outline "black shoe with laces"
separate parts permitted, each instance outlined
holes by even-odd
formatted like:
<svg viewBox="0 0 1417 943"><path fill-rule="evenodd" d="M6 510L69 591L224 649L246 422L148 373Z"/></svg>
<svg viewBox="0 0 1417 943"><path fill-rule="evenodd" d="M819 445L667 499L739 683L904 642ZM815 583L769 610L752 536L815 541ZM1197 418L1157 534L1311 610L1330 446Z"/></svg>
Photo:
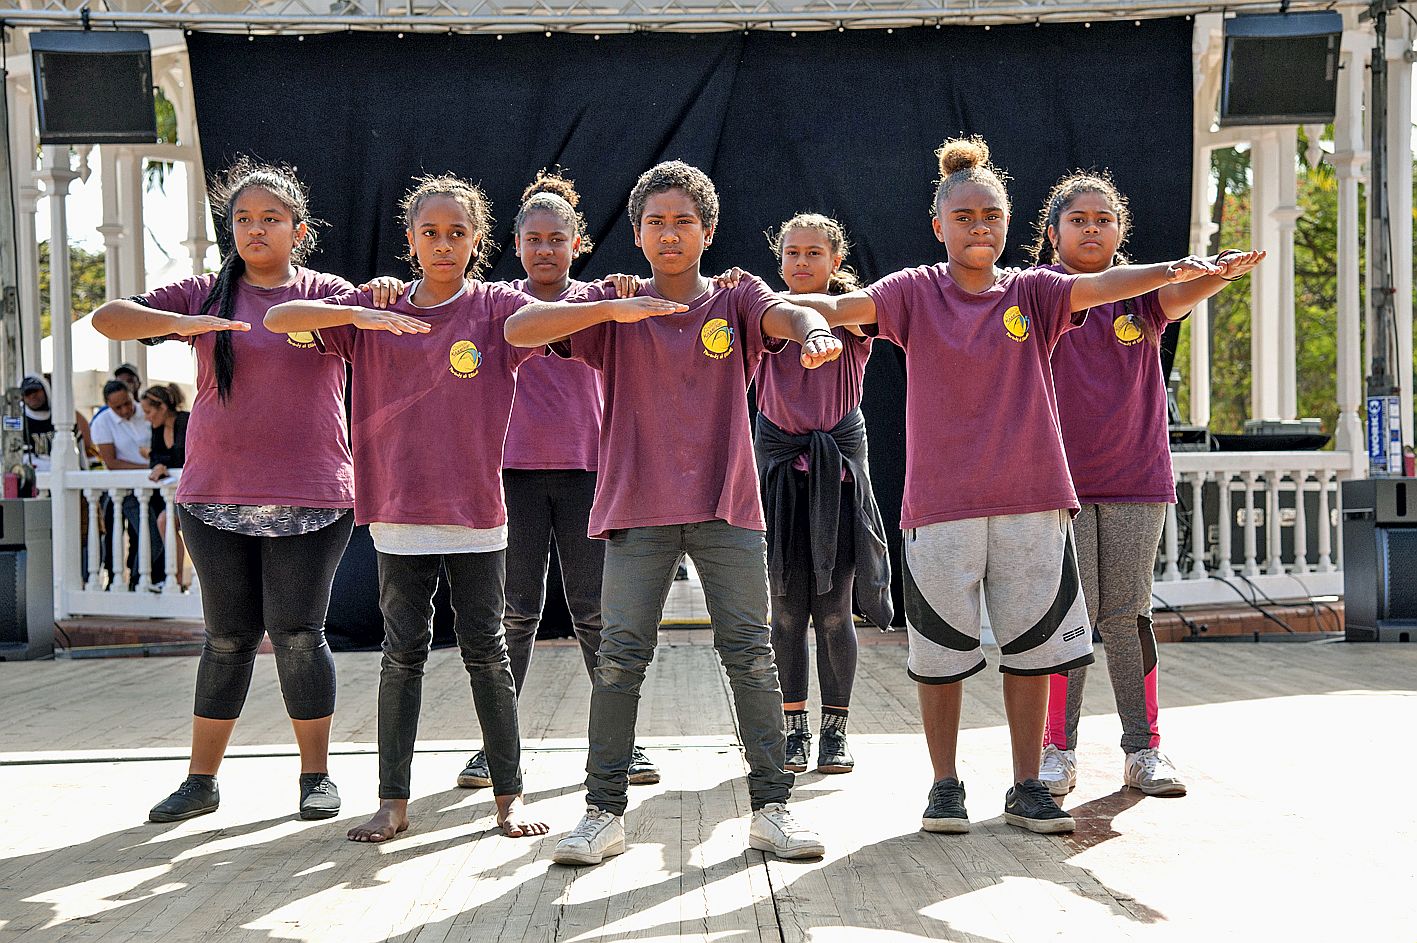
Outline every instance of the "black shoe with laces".
<svg viewBox="0 0 1417 943"><path fill-rule="evenodd" d="M493 785L486 756L484 751L480 750L471 756L464 768L457 778L457 786L464 788L485 788Z"/></svg>
<svg viewBox="0 0 1417 943"><path fill-rule="evenodd" d="M1007 791L1004 817L1006 822L1038 833L1051 834L1074 831L1076 821L1060 808L1045 784L1036 779L1027 779L1016 784Z"/></svg>
<svg viewBox="0 0 1417 943"><path fill-rule="evenodd" d="M848 748L845 734L839 730L826 726L821 729L817 763L818 772L830 774L851 772L854 767L854 760Z"/></svg>
<svg viewBox="0 0 1417 943"><path fill-rule="evenodd" d="M628 771L628 783L639 785L646 785L659 783L661 778L659 769L648 756L642 747L636 745L633 749L631 761Z"/></svg>
<svg viewBox="0 0 1417 943"><path fill-rule="evenodd" d="M304 820L314 820L334 817L339 813L341 805L340 797L337 788L326 772L302 773L299 778L299 817Z"/></svg>
<svg viewBox="0 0 1417 943"><path fill-rule="evenodd" d="M176 822L216 811L219 806L219 790L214 776L189 775L185 781L169 796L150 810L148 821L156 823Z"/></svg>
<svg viewBox="0 0 1417 943"><path fill-rule="evenodd" d="M808 768L810 747L812 736L808 731L789 729L786 735L784 769L796 773L805 772Z"/></svg>
<svg viewBox="0 0 1417 943"><path fill-rule="evenodd" d="M965 789L962 782L954 778L945 778L934 783L931 788L926 809L922 817L922 829L931 832L951 834L960 834L968 832L970 827L968 814L964 804L965 796Z"/></svg>

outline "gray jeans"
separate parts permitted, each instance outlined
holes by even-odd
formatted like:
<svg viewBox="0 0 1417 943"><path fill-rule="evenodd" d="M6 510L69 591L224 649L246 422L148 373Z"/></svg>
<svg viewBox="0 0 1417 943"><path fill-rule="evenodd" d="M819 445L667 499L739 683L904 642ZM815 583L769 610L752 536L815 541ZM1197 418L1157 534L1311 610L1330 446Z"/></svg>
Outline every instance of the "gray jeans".
<svg viewBox="0 0 1417 943"><path fill-rule="evenodd" d="M517 699L502 627L505 551L440 555L403 555L378 553L380 602L385 628L378 700L379 799L409 799L410 777L420 709L423 674L432 639L433 597L441 571L447 575L455 618L454 629L467 672L493 784L494 795L516 795L522 791Z"/></svg>
<svg viewBox="0 0 1417 943"><path fill-rule="evenodd" d="M613 532L607 546L603 585L603 630L590 707L587 773L588 804L621 816L627 805L627 771L632 755L641 685L655 649L659 623L681 554L687 553L694 561L702 581L714 635L714 643L729 678L740 733L749 766L748 785L752 809L788 800L794 775L784 770L785 732L781 697L767 617L768 599L765 534L714 520L700 523L635 528Z"/></svg>

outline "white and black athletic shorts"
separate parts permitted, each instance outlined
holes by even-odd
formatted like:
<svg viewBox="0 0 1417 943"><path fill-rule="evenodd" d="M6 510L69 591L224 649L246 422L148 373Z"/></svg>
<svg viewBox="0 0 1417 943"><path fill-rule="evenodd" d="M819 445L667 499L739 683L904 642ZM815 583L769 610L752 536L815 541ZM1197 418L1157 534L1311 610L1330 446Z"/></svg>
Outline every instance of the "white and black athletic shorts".
<svg viewBox="0 0 1417 943"><path fill-rule="evenodd" d="M940 684L956 682L983 669L986 663L980 647L981 590L986 601L993 633L1001 649L1000 671L1020 675L1041 675L1067 671L1094 662L1087 610L1080 582L1069 512L1061 510L940 522L904 532L904 596L909 634L908 674L919 683Z"/></svg>

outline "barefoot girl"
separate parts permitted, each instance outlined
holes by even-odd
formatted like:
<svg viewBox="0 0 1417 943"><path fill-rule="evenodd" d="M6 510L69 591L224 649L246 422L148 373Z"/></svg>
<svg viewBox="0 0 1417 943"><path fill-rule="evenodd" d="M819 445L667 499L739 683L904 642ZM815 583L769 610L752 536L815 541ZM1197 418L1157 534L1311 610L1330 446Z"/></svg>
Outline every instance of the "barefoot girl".
<svg viewBox="0 0 1417 943"><path fill-rule="evenodd" d="M547 825L529 819L521 806L520 746L515 689L502 629L507 528L499 472L518 365L542 351L514 348L502 339L503 320L531 299L503 285L475 280L492 215L482 190L451 175L419 179L402 202L411 261L418 278L386 312L372 309L369 293L348 293L327 303L295 302L273 307L265 317L270 330L296 335L312 331L317 344L352 366L352 420L357 521L369 525L379 562L380 604L386 626L379 690L379 810L370 820L349 830L351 841L383 842L408 828L408 800L424 669L432 638L433 595L442 571L449 582L457 636L484 741L500 827L511 838L546 833Z"/></svg>
<svg viewBox="0 0 1417 943"><path fill-rule="evenodd" d="M817 366L840 355L840 344L818 315L776 299L759 279L744 278L736 288L717 287L700 274L700 257L712 238L718 211L717 191L705 173L673 160L641 174L631 194L629 211L636 238L654 273L634 297L620 299L609 281L584 293L585 303L537 302L508 319L505 336L513 343L531 348L568 338L564 352L603 371L606 403L599 454L599 484L589 526L592 536L608 539L603 586L604 626L590 705L587 814L553 854L560 863L592 864L625 851L623 820L641 683L655 647L661 613L681 554L692 555L703 581L717 648L729 677L750 771L751 846L787 857L816 857L824 852L818 837L795 822L786 807L793 777L783 769L784 731L781 697L768 629L764 529L744 392L763 354L784 346L778 337L797 340L804 366Z"/></svg>
<svg viewBox="0 0 1417 943"><path fill-rule="evenodd" d="M1226 253L1227 275L1212 275L1091 309L1085 325L1064 337L1053 353L1052 364L1064 445L1081 510L1075 522L1077 556L1090 624L1100 633L1123 731L1124 783L1151 795L1184 795L1186 785L1168 758L1159 751L1157 652L1151 617L1152 574L1167 506L1176 500L1168 437L1166 394L1158 353L1161 334L1170 322L1186 317L1194 305L1254 268L1263 253ZM1064 178L1052 189L1041 215L1035 259L1054 271L1076 274L1106 271L1113 266L1131 228L1127 203L1107 175L1079 171ZM1051 676L1048 724L1039 777L1055 796L1066 795L1076 783L1075 752L1086 666Z"/></svg>
<svg viewBox="0 0 1417 943"><path fill-rule="evenodd" d="M809 371L793 357L764 357L756 374L758 415L755 439L767 527L773 646L782 683L786 726L786 769L799 773L809 768L810 735L807 712L809 677L807 634L809 619L815 632L823 714L816 767L822 773L846 773L855 766L844 736L857 660L857 640L852 608L854 586L869 619L883 629L891 623L890 575L884 529L868 477L866 427L859 408L872 339L853 327L833 330L844 350L838 361ZM771 241L788 294L843 293L859 287L852 272L841 265L850 245L839 222L819 214L800 214L783 223Z"/></svg>
<svg viewBox="0 0 1417 943"><path fill-rule="evenodd" d="M924 728L935 777L921 826L929 831L964 832L970 827L955 763L963 680L986 666L979 644L981 590L987 599L992 628L1000 644L1005 708L1010 727L1014 784L1005 797L1005 821L1034 831L1059 833L1075 826L1037 777L1050 674L1092 662L1091 644L1072 543L1070 513L1078 508L1060 438L1049 359L1061 335L1081 323L1087 309L1169 284L1225 271L1224 265L1193 259L1073 276L1042 269L1001 270L996 265L1006 239L1010 207L1002 173L992 165L982 138L948 140L938 153L941 173L934 204L934 232L946 249L947 263L896 272L862 292L795 299L824 313L832 324L875 324L879 334L903 346L907 360L907 467L903 506L905 595L910 635L909 673L918 683Z"/></svg>
<svg viewBox="0 0 1417 943"><path fill-rule="evenodd" d="M339 795L328 775L328 741L335 696L334 664L323 632L332 581L352 529L353 476L344 423L344 371L342 365L314 355L312 338L270 332L261 323L268 306L292 299L319 299L350 289L349 282L299 266L314 246L317 222L309 217L307 190L290 170L241 161L226 174L212 200L235 245L217 273L188 278L134 298L107 302L93 314L93 327L111 339L182 340L192 345L197 359L197 393L188 427L186 462L175 498L180 523L201 587L206 638L197 673L189 775L176 791L150 810L150 821L171 822L215 811L219 802L216 774L249 688L254 658L264 633L270 636L283 695L300 752L299 809L302 818L327 818L339 813ZM272 440L272 417L280 417L278 449L261 446Z"/></svg>

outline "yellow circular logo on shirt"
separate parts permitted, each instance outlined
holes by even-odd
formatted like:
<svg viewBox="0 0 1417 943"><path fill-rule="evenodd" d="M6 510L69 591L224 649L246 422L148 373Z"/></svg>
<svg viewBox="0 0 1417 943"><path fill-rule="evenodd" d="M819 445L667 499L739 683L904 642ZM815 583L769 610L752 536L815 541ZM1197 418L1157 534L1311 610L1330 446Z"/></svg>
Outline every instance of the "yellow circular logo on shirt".
<svg viewBox="0 0 1417 943"><path fill-rule="evenodd" d="M1132 346L1138 343L1144 337L1144 333L1131 314L1122 314L1113 321L1114 332L1119 342L1126 346Z"/></svg>
<svg viewBox="0 0 1417 943"><path fill-rule="evenodd" d="M458 340L451 346L449 355L451 373L461 378L470 378L476 376L482 357L480 352L471 340Z"/></svg>
<svg viewBox="0 0 1417 943"><path fill-rule="evenodd" d="M1027 339L1029 335L1029 319L1027 315L1023 314L1018 306L1010 306L1004 314L1003 322L1008 336L1015 341L1021 342Z"/></svg>
<svg viewBox="0 0 1417 943"><path fill-rule="evenodd" d="M293 332L287 335L288 343L292 346L303 349L312 348L315 346L315 338L313 332Z"/></svg>
<svg viewBox="0 0 1417 943"><path fill-rule="evenodd" d="M705 354L713 359L723 359L731 353L734 336L733 331L725 319L715 318L706 322L701 330L701 339Z"/></svg>

